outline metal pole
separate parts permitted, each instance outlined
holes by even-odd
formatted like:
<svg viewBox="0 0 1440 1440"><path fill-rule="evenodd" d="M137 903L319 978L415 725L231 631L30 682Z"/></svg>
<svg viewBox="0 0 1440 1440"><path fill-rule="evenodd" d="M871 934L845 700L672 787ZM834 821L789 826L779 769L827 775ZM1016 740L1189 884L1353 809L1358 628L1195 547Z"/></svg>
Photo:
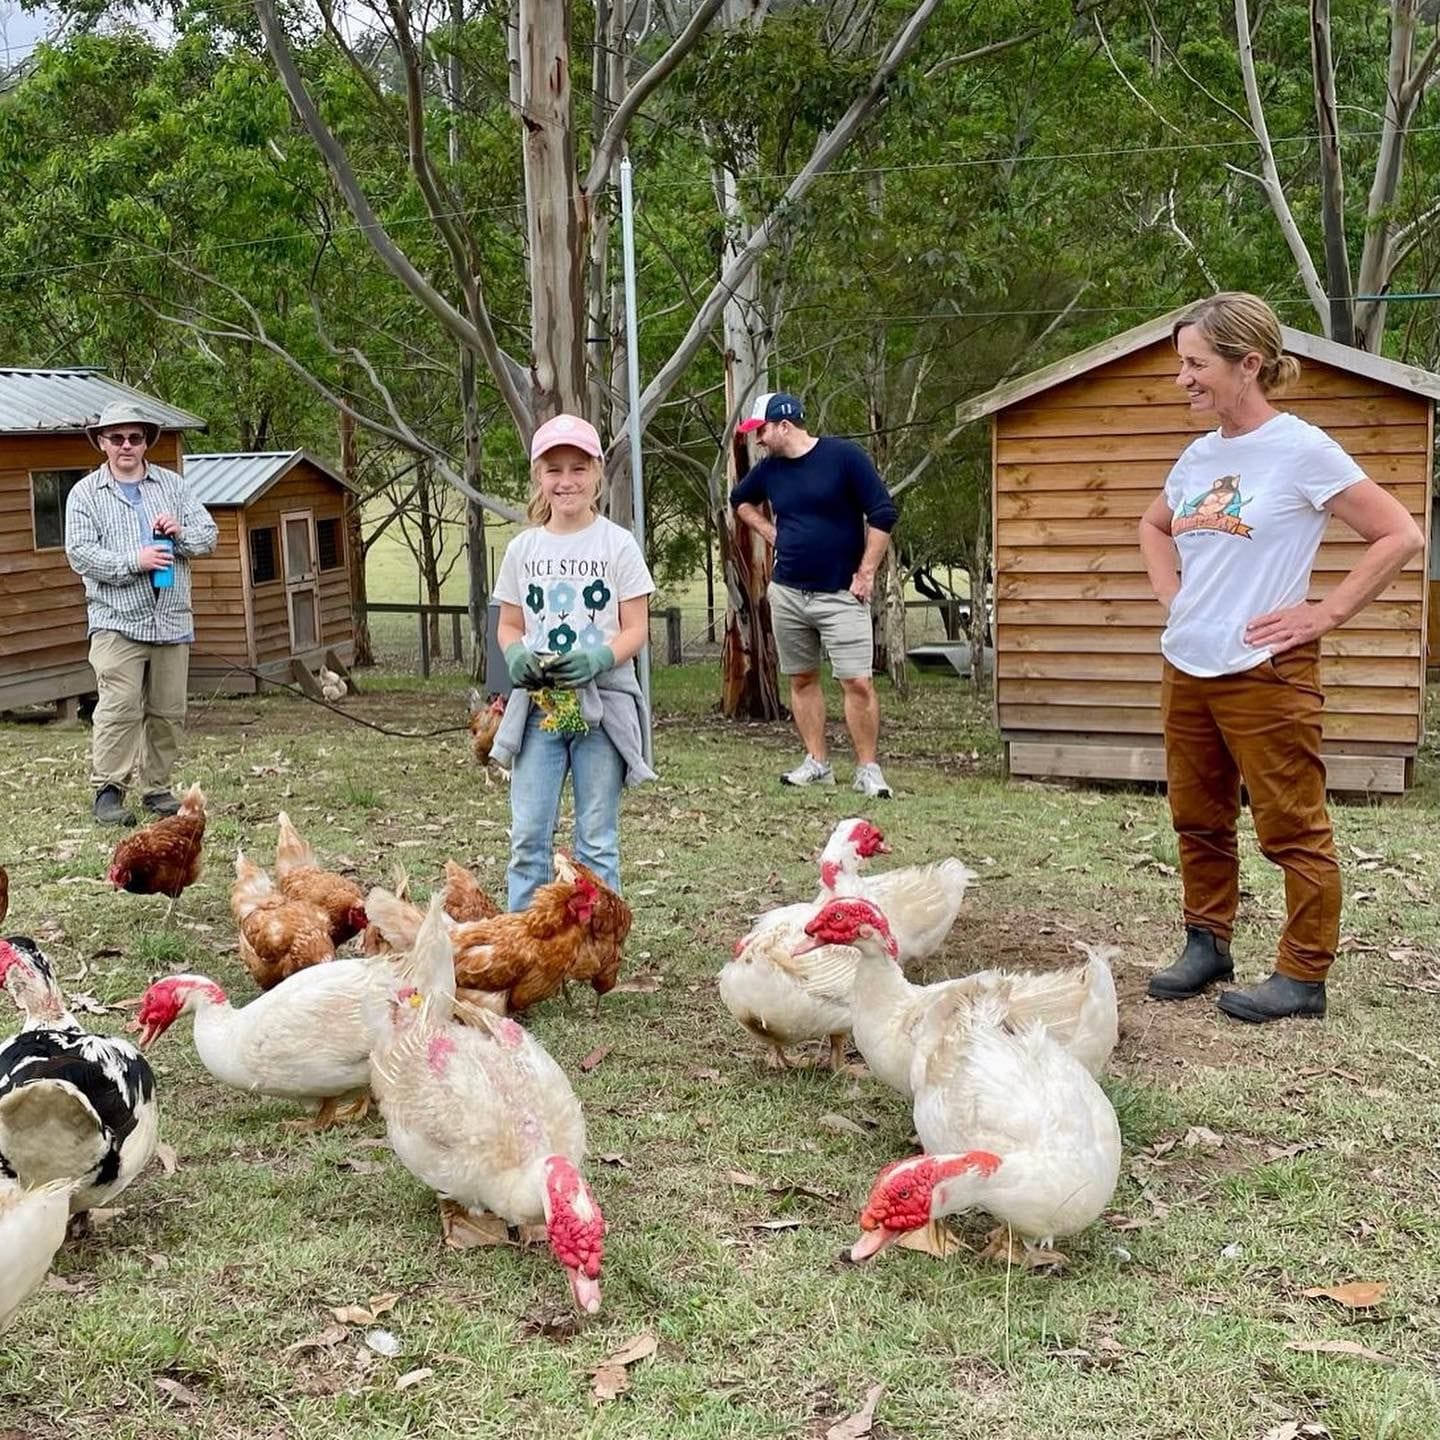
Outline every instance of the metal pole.
<svg viewBox="0 0 1440 1440"><path fill-rule="evenodd" d="M646 528L641 441L640 395L632 175L631 162L626 154L620 161L621 216L624 282L628 413L627 419L632 479L634 533L643 555L646 541ZM636 669L647 712L650 707L650 658L648 642L636 656ZM646 726L645 760L648 765L653 759L650 732Z"/></svg>

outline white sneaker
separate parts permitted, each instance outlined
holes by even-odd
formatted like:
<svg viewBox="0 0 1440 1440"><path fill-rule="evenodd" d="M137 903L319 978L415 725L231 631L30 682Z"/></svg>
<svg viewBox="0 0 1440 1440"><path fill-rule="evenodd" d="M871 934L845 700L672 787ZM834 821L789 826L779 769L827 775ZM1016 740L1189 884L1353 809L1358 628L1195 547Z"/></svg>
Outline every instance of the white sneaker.
<svg viewBox="0 0 1440 1440"><path fill-rule="evenodd" d="M786 785L800 787L816 785L833 787L836 782L830 763L820 761L807 754L803 762L792 770L781 775L781 783Z"/></svg>
<svg viewBox="0 0 1440 1440"><path fill-rule="evenodd" d="M877 762L857 766L853 785L853 789L869 798L893 798L893 793L884 776Z"/></svg>

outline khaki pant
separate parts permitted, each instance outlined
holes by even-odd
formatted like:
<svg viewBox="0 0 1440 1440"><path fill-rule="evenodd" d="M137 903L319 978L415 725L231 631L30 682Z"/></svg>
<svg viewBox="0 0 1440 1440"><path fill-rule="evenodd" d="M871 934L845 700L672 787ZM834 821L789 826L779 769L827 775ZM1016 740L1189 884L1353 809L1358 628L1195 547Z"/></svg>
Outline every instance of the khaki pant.
<svg viewBox="0 0 1440 1440"><path fill-rule="evenodd" d="M873 671L873 637L869 605L847 590L828 592L798 590L772 581L768 591L780 673L788 675L819 672L823 650L829 657L836 680L868 678Z"/></svg>
<svg viewBox="0 0 1440 1440"><path fill-rule="evenodd" d="M1318 642L1311 642L1237 675L1197 679L1165 663L1162 702L1169 800L1179 845L1186 925L1206 929L1226 940L1231 937L1240 892L1236 824L1243 780L1262 853L1284 871L1288 919L1278 947L1276 970L1300 981L1323 980L1334 959L1339 935L1342 881L1325 800L1325 771L1320 752L1323 694L1319 680Z"/></svg>
<svg viewBox="0 0 1440 1440"><path fill-rule="evenodd" d="M110 784L125 792L133 776L142 797L167 790L178 753L180 729L186 710L189 644L141 644L113 631L98 631L91 637L89 659L97 679L98 701L93 717L92 784L96 790Z"/></svg>

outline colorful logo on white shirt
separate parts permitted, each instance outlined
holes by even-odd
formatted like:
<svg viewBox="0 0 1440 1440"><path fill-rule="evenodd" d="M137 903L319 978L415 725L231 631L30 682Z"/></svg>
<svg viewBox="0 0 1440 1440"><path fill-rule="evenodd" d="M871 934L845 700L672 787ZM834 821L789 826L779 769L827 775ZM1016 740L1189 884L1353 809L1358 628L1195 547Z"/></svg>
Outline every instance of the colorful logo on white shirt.
<svg viewBox="0 0 1440 1440"><path fill-rule="evenodd" d="M1172 536L1195 530L1213 530L1243 538L1251 537L1253 528L1240 519L1242 506L1250 502L1241 495L1239 475L1227 475L1216 478L1209 488L1184 503L1172 519L1171 531Z"/></svg>

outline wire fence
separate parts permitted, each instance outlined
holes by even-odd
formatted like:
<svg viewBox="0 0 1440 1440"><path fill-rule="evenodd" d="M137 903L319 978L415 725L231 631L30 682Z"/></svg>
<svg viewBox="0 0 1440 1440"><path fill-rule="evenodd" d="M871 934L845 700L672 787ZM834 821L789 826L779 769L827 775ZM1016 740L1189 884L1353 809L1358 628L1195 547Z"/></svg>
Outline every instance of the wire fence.
<svg viewBox="0 0 1440 1440"><path fill-rule="evenodd" d="M377 666L398 673L471 673L474 661L474 645L468 613L461 606L373 605L367 610L371 639ZM721 655L725 618L725 608L700 605L652 608L650 619L650 653L652 666L692 664L717 661ZM943 643L964 644L968 610L963 602L906 602L906 648Z"/></svg>

